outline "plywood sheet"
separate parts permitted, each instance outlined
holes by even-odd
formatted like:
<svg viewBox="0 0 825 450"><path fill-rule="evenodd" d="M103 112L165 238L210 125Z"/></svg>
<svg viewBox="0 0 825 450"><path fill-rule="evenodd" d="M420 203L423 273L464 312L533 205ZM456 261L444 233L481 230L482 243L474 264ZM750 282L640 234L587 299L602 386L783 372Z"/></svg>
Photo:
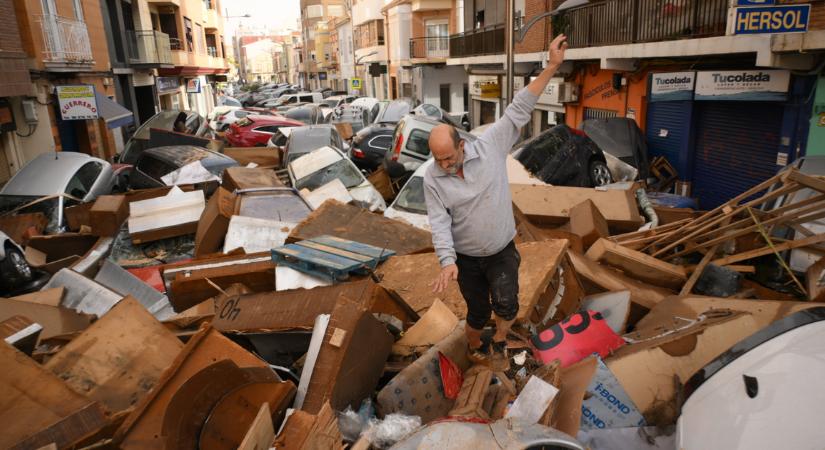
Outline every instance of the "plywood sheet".
<svg viewBox="0 0 825 450"><path fill-rule="evenodd" d="M378 268L378 273L381 278L381 285L400 296L419 314L423 314L437 298L441 301L460 319L466 318L467 311L465 302L459 291L457 283L451 282L443 293L433 293L431 283L438 275L441 269L437 258L433 252L419 255L396 256L392 257ZM521 263L519 269L519 312L517 317L519 321L527 320L555 273L568 246L567 240L546 240L519 244L517 248L521 256Z"/></svg>
<svg viewBox="0 0 825 450"><path fill-rule="evenodd" d="M71 389L57 377L42 367L26 355L16 350L4 342L0 342L0 422L3 430L0 434L0 448L11 448L23 442L21 448L37 448L55 442L59 448L65 448L94 433L107 424L103 409L96 403Z"/></svg>
<svg viewBox="0 0 825 450"><path fill-rule="evenodd" d="M41 325L43 329L40 336L42 340L48 339L57 336L79 332L87 328L94 319L94 315L82 314L68 308L9 299L0 301L0 321L18 315L25 317Z"/></svg>
<svg viewBox="0 0 825 450"><path fill-rule="evenodd" d="M356 206L343 204L329 199L320 208L313 212L294 229L286 241L290 243L325 235L329 235L392 250L398 255L404 255L432 251L432 242L430 233L400 221L389 219Z"/></svg>
<svg viewBox="0 0 825 450"><path fill-rule="evenodd" d="M70 387L94 400L101 402L110 412L119 412L131 407L153 387L164 370L170 366L184 345L159 322L134 298L127 296L99 320L70 342L43 366L65 381Z"/></svg>
<svg viewBox="0 0 825 450"><path fill-rule="evenodd" d="M631 301L649 310L666 297L675 294L673 291L644 283L626 276L620 272L601 265L578 253L571 251L569 255L574 269L582 280L605 291L612 291L629 290L631 294Z"/></svg>

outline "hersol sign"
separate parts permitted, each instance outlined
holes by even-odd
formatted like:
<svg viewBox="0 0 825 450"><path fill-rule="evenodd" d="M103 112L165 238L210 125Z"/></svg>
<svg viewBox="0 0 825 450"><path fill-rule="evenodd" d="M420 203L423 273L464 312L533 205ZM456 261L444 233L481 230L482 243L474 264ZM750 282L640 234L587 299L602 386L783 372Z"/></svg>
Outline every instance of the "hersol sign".
<svg viewBox="0 0 825 450"><path fill-rule="evenodd" d="M95 90L93 85L65 85L56 87L56 92L58 99L62 120L93 120L99 118L95 94Z"/></svg>
<svg viewBox="0 0 825 450"><path fill-rule="evenodd" d="M693 94L696 75L693 71L689 72L655 73L650 75L650 92L649 101L653 102L662 101L670 101L689 100L693 99Z"/></svg>
<svg viewBox="0 0 825 450"><path fill-rule="evenodd" d="M786 99L789 87L790 73L785 70L749 70L745 71L716 71L698 72L694 100L753 101L782 101Z"/></svg>

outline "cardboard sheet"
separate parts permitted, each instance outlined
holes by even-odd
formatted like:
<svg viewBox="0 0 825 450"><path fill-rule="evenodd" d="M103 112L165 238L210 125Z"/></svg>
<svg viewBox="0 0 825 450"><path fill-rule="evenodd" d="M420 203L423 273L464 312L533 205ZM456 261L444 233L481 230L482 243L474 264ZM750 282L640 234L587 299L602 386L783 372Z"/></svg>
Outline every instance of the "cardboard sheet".
<svg viewBox="0 0 825 450"><path fill-rule="evenodd" d="M246 253L264 252L284 245L287 237L296 224L236 215L231 217L225 239L223 248L224 254L241 247Z"/></svg>
<svg viewBox="0 0 825 450"><path fill-rule="evenodd" d="M440 300L436 299L425 315L408 330L404 334L393 346L392 350L393 354L402 355L408 355L415 351L434 345L449 335L459 322L459 320L452 311L443 304Z"/></svg>

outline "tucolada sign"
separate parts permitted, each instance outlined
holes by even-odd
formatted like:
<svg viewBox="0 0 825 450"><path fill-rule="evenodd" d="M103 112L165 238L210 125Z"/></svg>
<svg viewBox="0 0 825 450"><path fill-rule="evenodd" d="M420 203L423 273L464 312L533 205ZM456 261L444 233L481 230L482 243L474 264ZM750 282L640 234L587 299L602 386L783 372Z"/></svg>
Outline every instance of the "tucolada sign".
<svg viewBox="0 0 825 450"><path fill-rule="evenodd" d="M650 94L649 101L653 102L662 101L668 101L691 100L693 97L695 78L695 72L677 72L673 73L657 73L651 74Z"/></svg>
<svg viewBox="0 0 825 450"><path fill-rule="evenodd" d="M786 101L790 79L790 73L785 70L744 70L742 71L716 71L698 72L694 100L701 100L765 101Z"/></svg>

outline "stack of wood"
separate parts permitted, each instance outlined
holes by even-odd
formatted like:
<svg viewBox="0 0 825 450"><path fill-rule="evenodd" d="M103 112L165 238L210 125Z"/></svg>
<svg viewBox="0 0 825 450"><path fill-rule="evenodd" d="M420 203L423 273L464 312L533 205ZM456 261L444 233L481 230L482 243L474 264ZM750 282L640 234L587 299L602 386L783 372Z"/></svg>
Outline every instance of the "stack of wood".
<svg viewBox="0 0 825 450"><path fill-rule="evenodd" d="M681 287L681 295L689 294L705 269L711 264L744 273L754 273L753 259L767 255L774 255L798 289L812 300L819 300L825 297L819 281L822 277L823 265L819 263L813 264L807 273L808 281L807 286L802 283L787 264L783 252L799 248L818 257L825 253L825 234L810 229L809 225L825 217L825 179L804 174L795 169L790 169L756 186L723 204L695 218L682 220L658 227L654 230L634 232L611 237L601 246L608 249L603 251L615 263L618 258L633 259L635 267L622 267L642 279L651 276L662 281L662 275L672 289ZM656 272L646 272L646 267L657 266ZM687 265L698 258L702 259L694 266ZM682 272L690 277L683 280Z"/></svg>

